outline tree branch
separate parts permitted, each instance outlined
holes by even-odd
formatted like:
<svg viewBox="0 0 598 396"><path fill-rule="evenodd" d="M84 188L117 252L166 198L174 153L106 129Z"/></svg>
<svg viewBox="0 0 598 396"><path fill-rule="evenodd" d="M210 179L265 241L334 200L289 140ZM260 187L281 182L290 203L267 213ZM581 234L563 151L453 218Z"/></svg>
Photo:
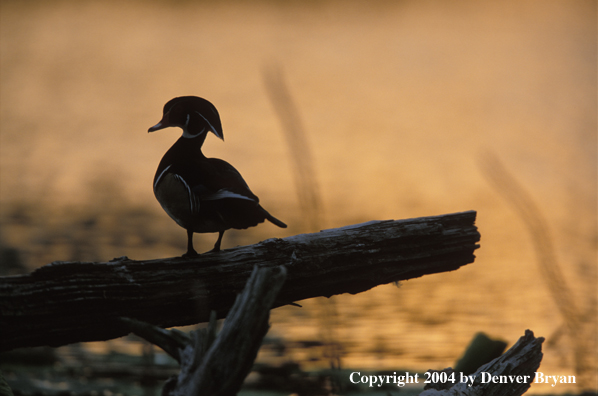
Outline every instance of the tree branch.
<svg viewBox="0 0 598 396"><path fill-rule="evenodd" d="M253 364L263 339L269 328L268 321L271 307L285 280L287 272L285 266L259 269L256 265L241 294L237 296L220 333L216 335L215 315L211 315L209 328L192 331L189 336L174 329L169 331L137 320L126 318L120 318L136 334L161 347L181 364L180 374L167 381L162 394L172 396L195 395L210 395L215 396L236 395L241 387Z"/></svg>
<svg viewBox="0 0 598 396"><path fill-rule="evenodd" d="M21 347L45 345L58 346L81 341L99 341L123 336L129 332L128 327L118 318L126 317L164 327L183 326L207 321L212 310L220 317L225 317L255 266L264 267L287 266L287 279L273 306L277 307L308 298L346 293L360 293L378 285L419 277L428 274L455 270L474 261L480 236L474 224L476 211L404 220L377 221L280 239L269 239L254 245L238 247L215 253L207 253L196 259L175 258L143 261L134 261L124 257L105 263L75 262L53 262L27 275L0 278L0 351Z"/></svg>
<svg viewBox="0 0 598 396"><path fill-rule="evenodd" d="M535 378L535 373L538 368L543 357L542 349L543 337L535 338L532 331L526 330L524 335L506 352L501 356L482 366L475 373L470 375L465 381L461 381L461 374L455 372L457 384L447 389L427 389L418 396L473 396L477 395L492 396L518 396L523 394L528 390ZM448 373L452 372L452 369L444 369Z"/></svg>

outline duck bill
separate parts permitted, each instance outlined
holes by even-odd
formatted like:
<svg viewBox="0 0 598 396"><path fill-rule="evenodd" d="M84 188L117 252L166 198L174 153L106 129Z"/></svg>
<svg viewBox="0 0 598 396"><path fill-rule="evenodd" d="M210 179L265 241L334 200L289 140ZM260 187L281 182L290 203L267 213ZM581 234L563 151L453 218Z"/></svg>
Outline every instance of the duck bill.
<svg viewBox="0 0 598 396"><path fill-rule="evenodd" d="M167 127L161 120L159 123L153 126L148 129L148 133L163 129Z"/></svg>

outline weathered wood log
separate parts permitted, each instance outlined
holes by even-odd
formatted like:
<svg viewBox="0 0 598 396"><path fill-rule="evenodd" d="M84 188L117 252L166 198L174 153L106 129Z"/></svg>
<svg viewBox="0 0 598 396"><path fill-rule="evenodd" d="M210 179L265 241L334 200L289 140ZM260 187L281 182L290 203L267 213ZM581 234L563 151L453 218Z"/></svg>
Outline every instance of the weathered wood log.
<svg viewBox="0 0 598 396"><path fill-rule="evenodd" d="M168 331L152 325L127 318L121 319L134 333L161 347L181 364L180 375L172 377L166 384L162 394L172 396L197 395L208 395L215 396L236 395L250 371L264 337L268 330L269 312L285 280L287 272L285 267L258 269L256 265L242 293L237 297L220 332L216 336L215 315L212 315L208 329L193 330L189 336L175 329Z"/></svg>
<svg viewBox="0 0 598 396"><path fill-rule="evenodd" d="M445 383L440 385L449 385L448 389L427 389L418 396L475 396L479 395L490 396L518 396L523 394L528 390L535 378L535 374L543 357L542 349L543 337L535 338L532 331L526 330L524 335L508 350L503 355L480 367L475 373L468 376L467 381L460 381L460 373L455 373L455 385ZM449 374L453 369L445 369L445 373Z"/></svg>
<svg viewBox="0 0 598 396"><path fill-rule="evenodd" d="M218 317L225 317L237 295L243 288L254 266L265 267L287 266L287 280L276 301L274 307L313 297L362 292L379 285L435 273L455 270L474 261L480 236L474 224L476 211L459 213L403 220L376 221L309 234L303 234L282 239L269 239L254 245L233 248L214 253L206 253L195 259L174 258L143 261L133 261L125 257L105 263L77 262L53 262L27 275L0 278L0 351L21 347L45 345L58 346L81 341L99 341L119 337L128 333L127 327L117 318L128 317L163 327L183 326L207 321L212 310L216 311Z"/></svg>

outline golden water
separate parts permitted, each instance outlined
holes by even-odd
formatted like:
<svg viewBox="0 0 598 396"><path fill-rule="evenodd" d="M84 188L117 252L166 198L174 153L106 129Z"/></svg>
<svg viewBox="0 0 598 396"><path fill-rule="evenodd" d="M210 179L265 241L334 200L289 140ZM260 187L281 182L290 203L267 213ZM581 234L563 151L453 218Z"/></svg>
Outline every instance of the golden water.
<svg viewBox="0 0 598 396"><path fill-rule="evenodd" d="M317 300L273 311L270 334L290 340L322 340L322 329L343 345L342 366L370 369L438 369L451 366L477 331L514 343L528 328L547 338L541 370L548 375L574 375L570 339L555 336L563 321L540 275L525 224L485 178L479 162L490 153L497 156L529 192L547 220L567 282L590 321L596 322L596 1L503 2L439 1L186 2L2 2L0 19L0 235L3 246L16 248L30 268L56 260L107 260L125 254L134 260L177 255L184 251L185 233L164 214L152 195L151 182L160 157L181 133L171 129L148 135L145 131L159 120L164 102L177 95L200 95L212 101L221 113L226 143L208 136L204 152L235 164L267 209L290 225L285 231L270 225L225 235L223 248L309 231L299 210L289 149L264 83L264 74L274 66L282 69L307 134L322 200L324 229L375 219L396 219L476 209L482 239L475 263L452 273L429 276L394 286L383 286L357 296L336 296L333 305ZM533 385L530 392L559 393L576 388ZM196 236L196 249L209 250L216 235Z"/></svg>

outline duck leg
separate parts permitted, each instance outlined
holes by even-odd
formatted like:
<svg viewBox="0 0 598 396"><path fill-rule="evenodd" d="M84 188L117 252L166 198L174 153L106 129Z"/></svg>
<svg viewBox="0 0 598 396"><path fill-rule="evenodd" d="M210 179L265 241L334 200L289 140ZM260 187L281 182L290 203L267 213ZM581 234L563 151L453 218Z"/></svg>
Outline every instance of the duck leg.
<svg viewBox="0 0 598 396"><path fill-rule="evenodd" d="M211 252L216 252L220 251L221 242L223 237L224 231L219 231L219 235L217 240L215 244L213 250L212 248Z"/></svg>
<svg viewBox="0 0 598 396"><path fill-rule="evenodd" d="M188 258L195 257L199 256L197 252L194 250L193 245L193 231L192 231L188 229L187 232L188 239L187 248L187 252L181 257Z"/></svg>

